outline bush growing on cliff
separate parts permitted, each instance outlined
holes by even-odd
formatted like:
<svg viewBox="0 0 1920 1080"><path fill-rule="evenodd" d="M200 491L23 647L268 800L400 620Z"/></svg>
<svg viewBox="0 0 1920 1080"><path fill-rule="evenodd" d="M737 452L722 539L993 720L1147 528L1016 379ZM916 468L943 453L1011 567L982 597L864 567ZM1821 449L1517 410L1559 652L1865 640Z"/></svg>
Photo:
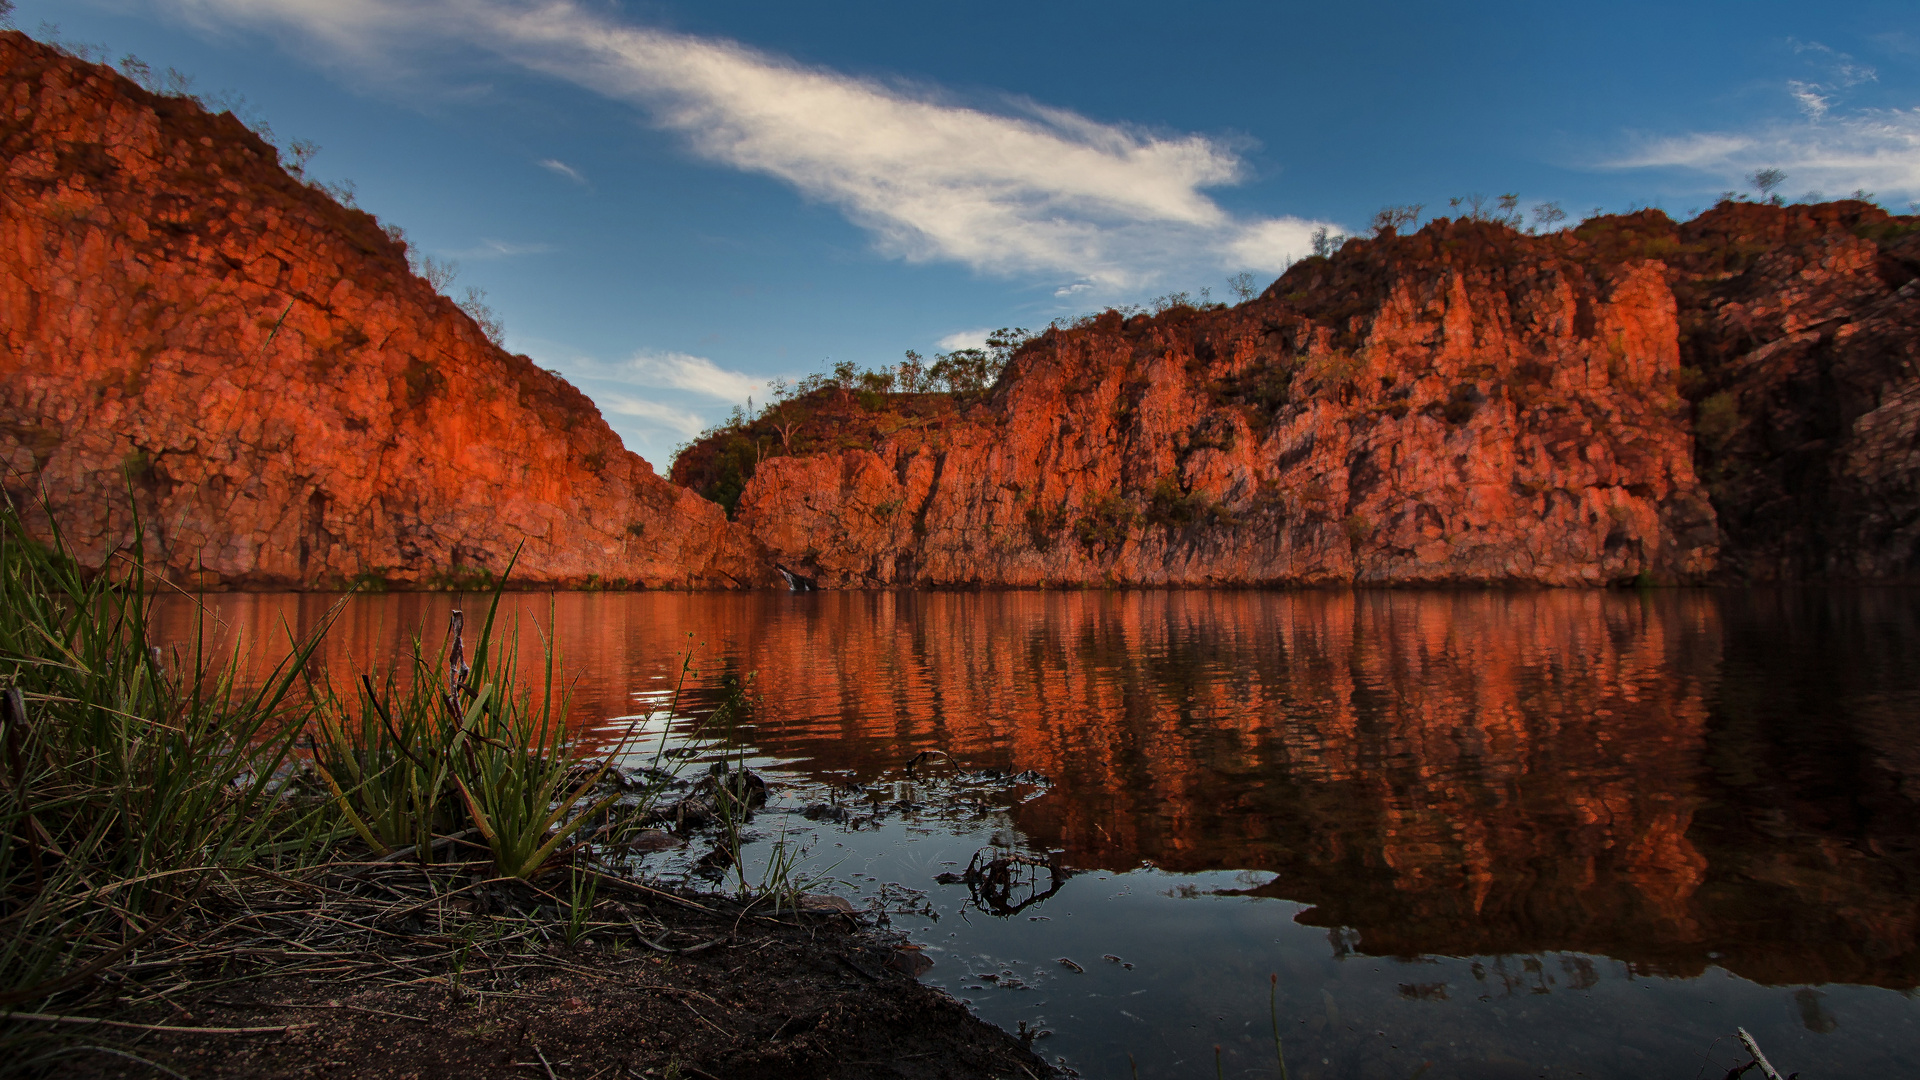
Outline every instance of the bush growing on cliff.
<svg viewBox="0 0 1920 1080"><path fill-rule="evenodd" d="M468 286L463 296L455 301L456 305L474 321L488 340L497 346L504 346L504 322L486 301L486 291L474 286Z"/></svg>
<svg viewBox="0 0 1920 1080"><path fill-rule="evenodd" d="M1449 205L1464 220L1495 223L1518 229L1523 225L1523 219L1519 211L1520 195L1509 192L1491 201L1484 194L1476 193L1450 198Z"/></svg>
<svg viewBox="0 0 1920 1080"><path fill-rule="evenodd" d="M1775 192L1786 182L1787 174L1781 169L1769 167L1748 174L1747 180L1759 193L1760 200L1777 206L1784 205L1784 199Z"/></svg>
<svg viewBox="0 0 1920 1080"><path fill-rule="evenodd" d="M459 275L460 265L452 259L440 259L420 251L412 244L403 228L393 223L382 226L386 235L405 250L409 270L424 281L435 291L452 299L457 307L473 319L486 338L496 346L504 346L504 322L486 301L487 291L476 286L468 286L460 297L454 298L448 290ZM332 187L319 185L331 193ZM350 205L350 191L348 199L340 200Z"/></svg>
<svg viewBox="0 0 1920 1080"><path fill-rule="evenodd" d="M1707 397L1696 406L1695 429L1697 437L1711 450L1717 451L1723 448L1737 430L1741 421L1737 398L1731 391L1720 391Z"/></svg>
<svg viewBox="0 0 1920 1080"><path fill-rule="evenodd" d="M1224 525L1233 523L1233 516L1226 506L1199 492L1183 492L1177 481L1170 477L1163 477L1155 482L1143 517L1148 524L1160 526L1170 531L1200 524Z"/></svg>
<svg viewBox="0 0 1920 1080"><path fill-rule="evenodd" d="M1025 512L1025 519L1031 544L1038 551L1044 553L1051 550L1056 536L1065 525L1066 509L1062 506L1049 511L1036 503L1028 506Z"/></svg>
<svg viewBox="0 0 1920 1080"><path fill-rule="evenodd" d="M1074 531L1076 538L1090 553L1118 547L1126 540L1138 516L1133 503L1117 492L1103 496L1087 507L1085 513L1075 522Z"/></svg>
<svg viewBox="0 0 1920 1080"><path fill-rule="evenodd" d="M1322 226L1315 229L1311 236L1312 256L1323 258L1331 257L1351 237L1331 231L1328 227Z"/></svg>
<svg viewBox="0 0 1920 1080"><path fill-rule="evenodd" d="M1379 238L1390 234L1397 234L1418 221L1420 213L1424 208L1424 204L1389 205L1376 212L1371 223L1371 230L1374 237Z"/></svg>

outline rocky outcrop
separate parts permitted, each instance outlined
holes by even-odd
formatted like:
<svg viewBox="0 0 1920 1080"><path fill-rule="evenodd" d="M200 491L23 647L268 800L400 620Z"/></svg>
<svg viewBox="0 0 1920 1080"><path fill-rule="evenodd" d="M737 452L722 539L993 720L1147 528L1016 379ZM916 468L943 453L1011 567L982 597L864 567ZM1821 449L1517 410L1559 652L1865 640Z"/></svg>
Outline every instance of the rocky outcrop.
<svg viewBox="0 0 1920 1080"><path fill-rule="evenodd" d="M839 445L788 454L760 438L735 513L776 555L834 585L1250 584L1673 583L1733 576L1886 580L1913 577L1920 512L1920 382L1915 375L1920 239L1914 220L1848 201L1812 207L1727 204L1680 226L1656 211L1594 220L1563 233L1532 237L1487 221L1437 221L1414 235L1351 241L1333 257L1304 260L1256 300L1231 309L1176 307L1154 316L1107 313L1045 334L1019 351L991 395L958 411L898 410L871 394L801 402L801 410L876 414L865 426L838 416ZM719 461L709 446L690 460Z"/></svg>
<svg viewBox="0 0 1920 1080"><path fill-rule="evenodd" d="M0 460L8 495L45 525L48 508L80 553L97 563L129 540L137 506L150 558L181 580L212 586L327 587L364 579L410 586L483 582L519 553L513 579L528 584L730 587L770 578L756 544L715 505L667 482L622 445L585 396L556 376L494 346L468 316L409 271L405 249L371 218L286 174L272 148L228 114L213 115L189 99L152 95L106 68L80 62L14 33L0 35Z"/></svg>

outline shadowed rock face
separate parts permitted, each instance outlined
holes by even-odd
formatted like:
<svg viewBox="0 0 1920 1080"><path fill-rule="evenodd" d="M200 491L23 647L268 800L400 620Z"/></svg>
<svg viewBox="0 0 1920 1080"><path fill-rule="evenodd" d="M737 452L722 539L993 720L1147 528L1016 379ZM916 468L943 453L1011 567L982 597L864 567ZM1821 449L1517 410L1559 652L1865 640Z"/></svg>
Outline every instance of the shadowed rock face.
<svg viewBox="0 0 1920 1080"><path fill-rule="evenodd" d="M1761 580L1915 580L1920 573L1920 283L1920 221L1888 218L1862 203L1846 202L1813 207L1726 206L1674 232L1675 290L1682 301L1684 360L1693 379L1700 473L1719 515L1724 567L1729 576Z"/></svg>
<svg viewBox="0 0 1920 1080"><path fill-rule="evenodd" d="M492 345L468 316L409 272L404 251L373 220L285 174L272 149L229 115L211 115L189 100L151 95L104 67L78 62L15 33L0 33L0 406L0 452L8 495L37 514L40 492L78 550L95 562L129 539L128 486L147 534L149 558L181 579L214 586L325 587L367 577L410 586L499 572L517 550L516 580L526 583L731 587L768 576L753 540L711 503L666 482L621 444L586 397L558 377Z"/></svg>
<svg viewBox="0 0 1920 1080"><path fill-rule="evenodd" d="M1332 258L1299 263L1259 299L1232 309L1175 308L1155 317L1109 314L1028 344L987 399L950 415L869 424L858 446L758 459L735 511L779 557L817 569L823 584L1604 583L1632 580L1913 578L1920 516L1920 387L1914 365L1920 322L1920 232L1862 202L1806 207L1727 204L1683 226L1654 211L1593 221L1566 233L1534 238L1485 221L1438 221L1413 236L1351 242ZM801 409L858 411L853 396Z"/></svg>

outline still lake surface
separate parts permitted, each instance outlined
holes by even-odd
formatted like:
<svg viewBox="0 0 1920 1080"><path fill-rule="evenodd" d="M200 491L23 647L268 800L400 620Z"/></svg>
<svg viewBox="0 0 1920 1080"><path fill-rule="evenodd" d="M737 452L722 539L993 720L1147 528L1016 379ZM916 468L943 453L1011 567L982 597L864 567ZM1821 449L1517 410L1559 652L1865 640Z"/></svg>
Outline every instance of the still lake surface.
<svg viewBox="0 0 1920 1080"><path fill-rule="evenodd" d="M999 1025L1049 1031L1035 1049L1093 1077L1193 1077L1226 1076L1275 1076L1269 983L1291 1077L1718 1077L1743 1058L1731 1036L1744 1025L1781 1070L1815 1078L1920 1075L1920 591L1891 590L1334 592L1215 591L508 595L530 657L550 634L571 690L571 722L609 742L639 723L692 774L729 748L777 784L740 873L755 883L774 844L798 847L827 890L879 908L935 962L924 975ZM455 597L401 593L348 599L320 654L335 677L390 664L416 632L437 648ZM247 644L258 663L324 617L336 598L310 595L206 596L216 639ZM942 882L986 848L1046 858L993 896ZM703 721L736 686L750 705L726 731ZM699 673L670 716L659 711L689 650ZM185 638L190 603L163 600L163 633ZM691 860L668 852L647 869L671 877ZM847 821L803 815L822 802L846 808Z"/></svg>

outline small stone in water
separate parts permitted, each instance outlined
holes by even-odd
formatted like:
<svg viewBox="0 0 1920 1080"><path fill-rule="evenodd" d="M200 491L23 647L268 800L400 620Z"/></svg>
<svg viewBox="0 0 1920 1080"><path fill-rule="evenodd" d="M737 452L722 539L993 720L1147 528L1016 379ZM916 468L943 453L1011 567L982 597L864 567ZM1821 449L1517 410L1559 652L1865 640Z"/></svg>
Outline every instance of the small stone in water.
<svg viewBox="0 0 1920 1080"><path fill-rule="evenodd" d="M684 846L682 842L663 830L641 830L630 837L621 845L629 850L641 852L655 852Z"/></svg>

